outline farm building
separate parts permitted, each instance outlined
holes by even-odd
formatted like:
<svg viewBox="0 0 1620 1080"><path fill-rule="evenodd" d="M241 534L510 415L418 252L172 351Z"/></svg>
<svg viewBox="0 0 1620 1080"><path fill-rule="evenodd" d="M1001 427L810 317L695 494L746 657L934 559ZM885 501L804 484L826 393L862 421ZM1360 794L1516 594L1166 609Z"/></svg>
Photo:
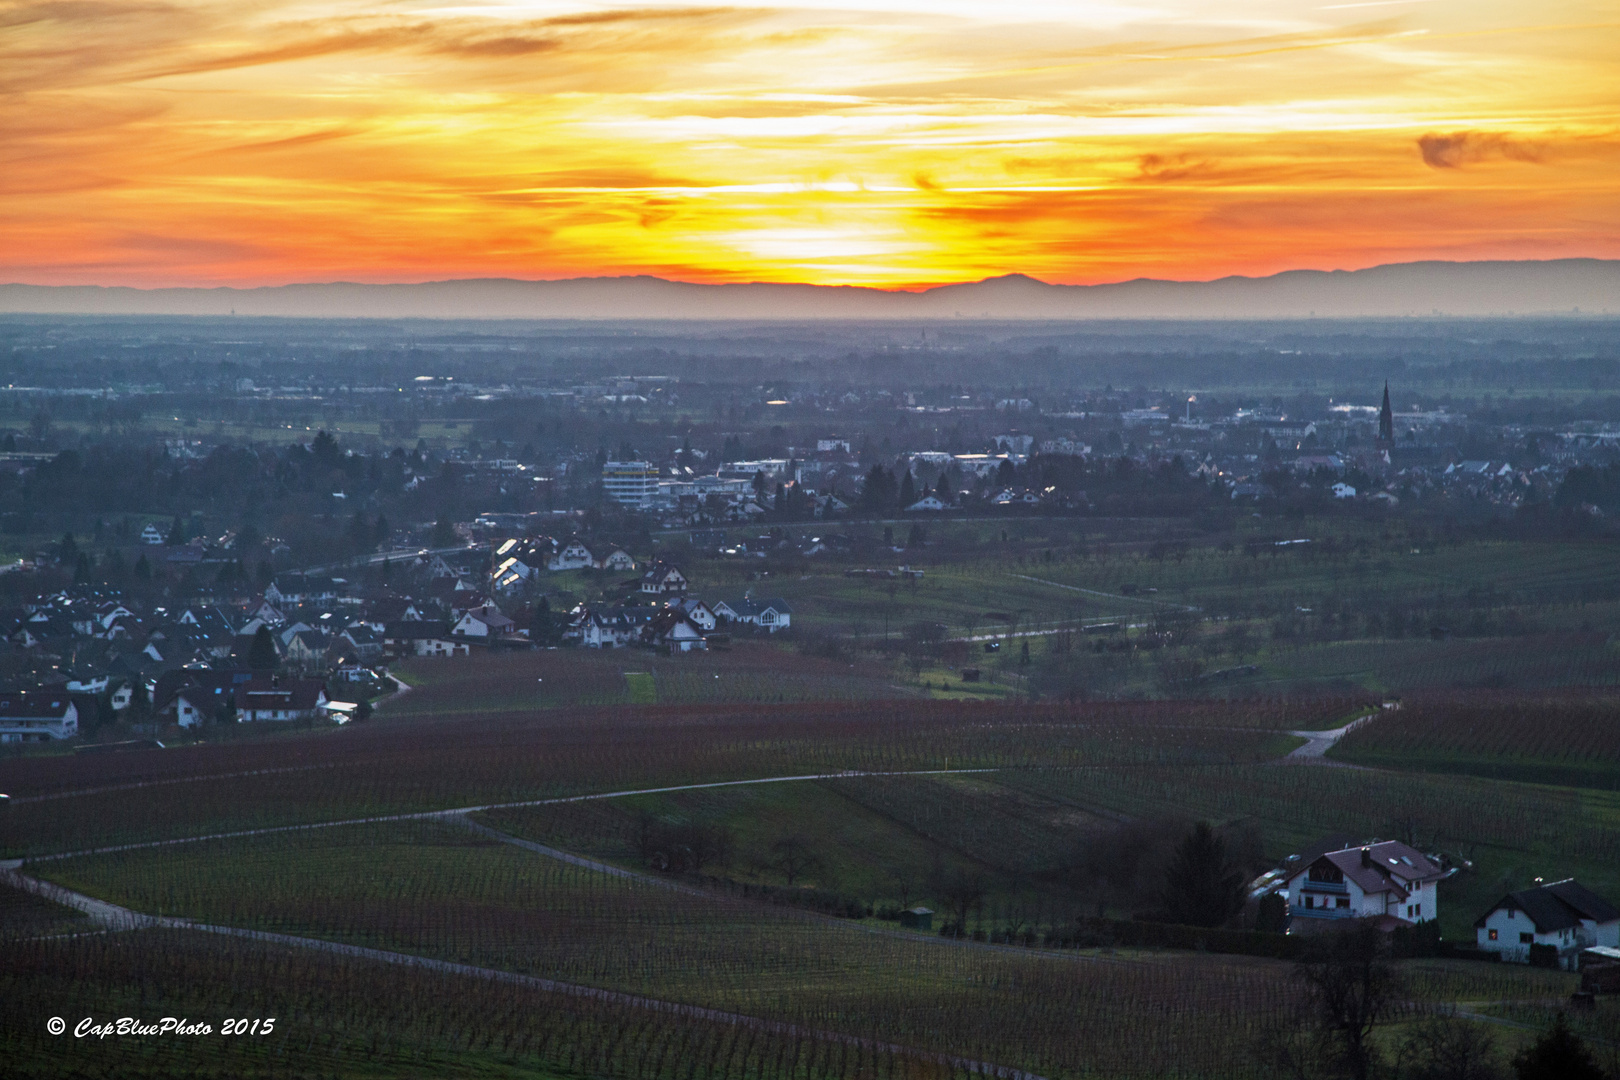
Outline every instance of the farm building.
<svg viewBox="0 0 1620 1080"><path fill-rule="evenodd" d="M1556 957L1557 965L1574 971L1577 954L1590 947L1620 948L1620 910L1571 878L1506 895L1475 922L1478 948L1499 954L1504 961L1528 963L1532 960L1534 946L1543 946L1543 955Z"/></svg>
<svg viewBox="0 0 1620 1080"><path fill-rule="evenodd" d="M934 912L930 909L919 905L915 907L901 911L899 918L900 925L905 928L926 931L932 930L932 919Z"/></svg>
<svg viewBox="0 0 1620 1080"><path fill-rule="evenodd" d="M1437 883L1447 874L1426 856L1402 842L1388 841L1323 853L1293 872L1287 882L1290 915L1297 919L1377 919L1385 929L1427 921L1437 918Z"/></svg>

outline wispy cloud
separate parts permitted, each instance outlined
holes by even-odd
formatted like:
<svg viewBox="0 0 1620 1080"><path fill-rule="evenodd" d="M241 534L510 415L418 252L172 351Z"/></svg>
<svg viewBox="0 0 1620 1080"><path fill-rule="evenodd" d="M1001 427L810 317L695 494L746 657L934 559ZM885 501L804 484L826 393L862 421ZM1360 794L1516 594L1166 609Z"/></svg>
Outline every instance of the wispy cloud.
<svg viewBox="0 0 1620 1080"><path fill-rule="evenodd" d="M909 284L1024 270L1054 280L1098 280L1141 273L1212 274L1473 252L1620 255L1620 213L1611 181L1620 158L1611 98L1620 31L1510 0L1485 11L1459 0L1280 7L1271 0L1129 0L1059 5L1032 0L758 0L747 5L666 7L581 0L259 0L0 0L0 277L140 283L657 272L710 280L784 279Z"/></svg>

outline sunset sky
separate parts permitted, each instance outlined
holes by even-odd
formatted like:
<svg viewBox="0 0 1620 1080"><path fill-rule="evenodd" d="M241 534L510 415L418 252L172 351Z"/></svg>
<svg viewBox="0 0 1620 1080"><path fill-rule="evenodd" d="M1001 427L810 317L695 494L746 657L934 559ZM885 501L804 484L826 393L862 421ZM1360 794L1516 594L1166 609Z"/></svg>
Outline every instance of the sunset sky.
<svg viewBox="0 0 1620 1080"><path fill-rule="evenodd" d="M361 3L338 0L0 0L0 281L145 286L650 274L695 281L773 280L903 287L1022 272L1053 282L1090 283L1145 276L1187 279L1428 259L1620 257L1620 0L1364 0L1321 4L1255 0L802 0L715 7L538 0Z"/></svg>

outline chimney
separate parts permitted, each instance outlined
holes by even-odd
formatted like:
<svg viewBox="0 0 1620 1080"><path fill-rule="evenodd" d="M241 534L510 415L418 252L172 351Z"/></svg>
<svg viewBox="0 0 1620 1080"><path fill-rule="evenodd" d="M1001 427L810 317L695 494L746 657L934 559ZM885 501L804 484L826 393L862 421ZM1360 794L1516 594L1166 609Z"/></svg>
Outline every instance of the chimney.
<svg viewBox="0 0 1620 1080"><path fill-rule="evenodd" d="M1374 866L1373 858L1372 857L1370 847L1361 847L1361 866L1370 868Z"/></svg>

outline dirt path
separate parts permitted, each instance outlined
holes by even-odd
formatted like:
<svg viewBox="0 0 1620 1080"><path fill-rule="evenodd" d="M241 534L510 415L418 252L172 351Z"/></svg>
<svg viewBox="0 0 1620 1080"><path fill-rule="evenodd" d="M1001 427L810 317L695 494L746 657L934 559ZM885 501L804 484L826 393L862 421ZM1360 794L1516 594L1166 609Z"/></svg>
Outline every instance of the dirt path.
<svg viewBox="0 0 1620 1080"><path fill-rule="evenodd" d="M153 929L187 930L255 941L493 981L682 1017L739 1026L771 1034L835 1042L929 1061L1004 1080L1046 1080L1038 1075L1010 1067L939 1052L920 1050L882 1041L742 1014L473 965L293 935L214 925L178 918L146 915L20 873L17 859L0 864L0 881L81 911L99 925L114 931Z"/></svg>

